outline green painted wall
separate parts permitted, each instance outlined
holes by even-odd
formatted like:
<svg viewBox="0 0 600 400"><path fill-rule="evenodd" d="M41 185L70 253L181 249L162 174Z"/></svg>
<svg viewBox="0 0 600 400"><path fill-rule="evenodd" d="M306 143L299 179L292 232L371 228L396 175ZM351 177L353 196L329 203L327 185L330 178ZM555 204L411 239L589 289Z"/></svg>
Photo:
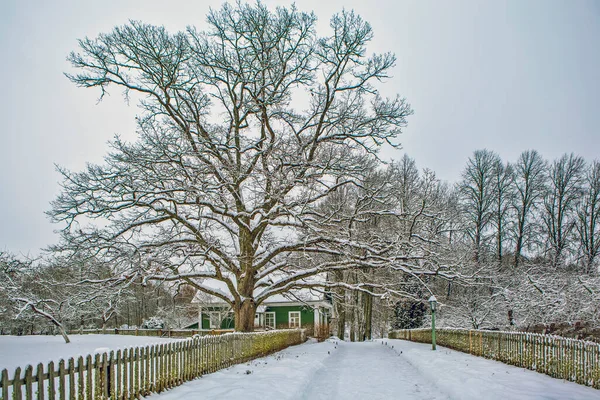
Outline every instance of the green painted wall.
<svg viewBox="0 0 600 400"><path fill-rule="evenodd" d="M275 312L276 326L278 328L289 328L289 311L301 311L301 326L304 327L309 326L313 326L314 322L314 311L311 307L301 306L278 306L276 307L267 307L266 310L268 312Z"/></svg>
<svg viewBox="0 0 600 400"><path fill-rule="evenodd" d="M267 312L275 312L276 324L276 328L289 328L289 311L301 311L301 327L306 328L312 328L314 324L314 311L311 307L298 305L296 306L268 306L266 309ZM202 315L202 329L210 329L209 311L219 311L223 312L223 310L215 307L206 307ZM234 323L233 314L228 318L223 319L221 325L221 329L234 329Z"/></svg>

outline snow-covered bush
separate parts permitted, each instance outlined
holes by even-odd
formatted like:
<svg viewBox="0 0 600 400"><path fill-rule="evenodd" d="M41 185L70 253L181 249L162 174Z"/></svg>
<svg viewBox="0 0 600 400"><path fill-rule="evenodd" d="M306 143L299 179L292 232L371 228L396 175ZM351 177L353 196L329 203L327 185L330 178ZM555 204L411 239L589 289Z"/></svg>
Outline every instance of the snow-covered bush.
<svg viewBox="0 0 600 400"><path fill-rule="evenodd" d="M141 326L142 329L162 329L165 327L165 323L161 318L154 316L144 321Z"/></svg>

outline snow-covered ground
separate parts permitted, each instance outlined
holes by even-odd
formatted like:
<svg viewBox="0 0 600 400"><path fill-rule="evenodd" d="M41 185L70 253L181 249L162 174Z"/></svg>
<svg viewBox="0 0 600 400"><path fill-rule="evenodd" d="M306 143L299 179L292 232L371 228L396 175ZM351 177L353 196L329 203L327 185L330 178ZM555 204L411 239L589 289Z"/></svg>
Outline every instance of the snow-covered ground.
<svg viewBox="0 0 600 400"><path fill-rule="evenodd" d="M573 383L555 379L530 371L439 347L435 353L427 345L397 340L385 340L387 346L379 341L360 343L348 343L329 340L323 343L311 342L290 348L270 356L208 375L163 393L150 396L151 400L202 399L208 398L233 400L272 399L407 399L455 399L518 400L541 399L553 400L600 399L600 391Z"/></svg>
<svg viewBox="0 0 600 400"><path fill-rule="evenodd" d="M438 346L436 351L432 351L430 345L399 340L392 340L384 339L389 349L393 347L393 351L423 377L434 384L441 391L453 399L471 399L504 400L508 399L529 400L537 399L552 400L567 400L600 399L600 390L591 388L571 382L556 379L540 373L452 350Z"/></svg>
<svg viewBox="0 0 600 400"><path fill-rule="evenodd" d="M154 400L225 398L229 400L276 399L407 399L441 399L531 400L535 399L560 400L600 399L600 391L530 371L439 347L436 352L431 351L430 345L387 339L361 343L348 343L330 339L322 343L310 342L284 350L275 354L208 375L163 393L150 396ZM59 336L32 336L22 337L0 336L0 368L12 370L19 366L89 354L99 347L106 347L112 350L167 341L161 338L108 335L73 335L71 344L65 344Z"/></svg>
<svg viewBox="0 0 600 400"><path fill-rule="evenodd" d="M85 356L92 353L99 348L107 348L111 350L115 350L139 346L144 346L156 343L163 343L178 340L153 337L118 335L69 335L71 343L66 344L60 335L54 336L41 336L0 336L0 370L7 368L11 375L18 366L23 368L30 364L35 367L40 362L44 364L52 361L58 362L62 357L65 361L72 357Z"/></svg>
<svg viewBox="0 0 600 400"><path fill-rule="evenodd" d="M310 341L304 344L291 347L267 357L258 359L207 375L158 395L150 395L149 400L207 399L247 400L256 399L302 399L317 377L316 372L320 371L327 359L333 357L342 346L337 349L333 341L318 343Z"/></svg>

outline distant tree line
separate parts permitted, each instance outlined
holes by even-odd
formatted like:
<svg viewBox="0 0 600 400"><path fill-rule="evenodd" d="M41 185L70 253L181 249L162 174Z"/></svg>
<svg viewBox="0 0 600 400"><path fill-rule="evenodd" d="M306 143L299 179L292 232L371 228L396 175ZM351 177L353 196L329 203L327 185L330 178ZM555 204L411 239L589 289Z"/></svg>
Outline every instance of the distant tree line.
<svg viewBox="0 0 600 400"><path fill-rule="evenodd" d="M468 159L459 182L452 184L440 181L432 170L419 170L414 160L406 156L382 169L373 167L363 186L339 191L319 206L318 211L330 216L324 229L343 229L351 240L373 243L381 248L389 244L394 245L393 256L387 255L381 266L371 262L364 268L351 268L330 273L333 284L326 291L335 300L335 332L344 332L350 340L362 340L384 333L389 327L413 327L426 323L429 312L425 299L434 292L441 303L440 318L444 325L478 328L523 328L539 323L587 321L598 322L600 223L600 162L587 163L580 157L570 154L549 162L534 150L523 152L515 162L505 162L494 152L479 149ZM152 317L160 317L171 327L180 327L195 320L196 311L190 302L196 292L191 286L137 279L110 280L114 275L110 265L97 261L80 262L49 256L42 260L26 261L4 252L0 258L3 287L0 296L0 326L3 332L25 333L56 330L61 328L139 326ZM340 256L324 256L336 261ZM378 251L376 247L362 251Z"/></svg>
<svg viewBox="0 0 600 400"><path fill-rule="evenodd" d="M461 210L465 225L464 232L470 241L473 249L473 258L476 263L491 262L503 263L518 267L521 263L541 259L552 267L574 269L588 274L597 272L600 247L600 162L587 163L580 157L573 154L566 154L551 162L543 159L539 153L533 150L523 152L514 163L504 162L496 153L486 150L475 151L469 159L458 186Z"/></svg>
<svg viewBox="0 0 600 400"><path fill-rule="evenodd" d="M457 231L471 257L471 269L487 279L472 287L453 290L449 284L446 292L450 310L444 323L475 327L515 327L526 328L536 324L547 324L553 322L574 322L580 320L597 323L600 311L598 306L600 231L600 165L598 161L586 162L583 158L573 154L565 154L554 160L546 160L535 150L524 151L514 162L504 162L494 151L478 150L468 160L460 181L456 186L461 229Z"/></svg>
<svg viewBox="0 0 600 400"><path fill-rule="evenodd" d="M92 283L96 279L100 279L110 273L106 265L87 261L85 264L55 258L48 254L43 258L30 260L5 252L0 252L0 334L16 334L61 333L66 334L66 330L95 328L142 327L143 324L160 318L168 327L180 328L195 321L197 314L191 302L196 292L189 286L177 287L152 283L133 282L126 286L116 286L112 288Z"/></svg>

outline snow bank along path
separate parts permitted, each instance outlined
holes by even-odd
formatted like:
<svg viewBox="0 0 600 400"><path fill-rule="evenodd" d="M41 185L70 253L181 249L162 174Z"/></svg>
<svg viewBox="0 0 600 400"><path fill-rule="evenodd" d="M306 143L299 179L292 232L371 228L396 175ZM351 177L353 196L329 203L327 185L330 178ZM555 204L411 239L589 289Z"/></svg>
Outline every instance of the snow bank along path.
<svg viewBox="0 0 600 400"><path fill-rule="evenodd" d="M403 358L422 376L432 382L452 399L521 400L574 400L593 399L600 400L600 390L558 379L540 373L452 350L438 346L436 351L431 351L431 345L398 340L390 340L384 339L387 347L391 348Z"/></svg>
<svg viewBox="0 0 600 400"><path fill-rule="evenodd" d="M11 377L17 367L25 368L29 364L35 367L39 362L45 365L50 361L58 362L61 358L67 360L71 357L85 356L89 354L93 355L96 349L105 348L101 351L122 349L131 347L144 346L157 343L165 343L178 340L174 339L152 337L120 335L91 335L69 335L71 343L66 344L61 336L47 336L43 335L27 336L0 336L0 370L7 368Z"/></svg>
<svg viewBox="0 0 600 400"><path fill-rule="evenodd" d="M416 399L531 400L535 399L562 400L600 399L600 391L573 383L556 379L530 371L439 347L434 353L429 345L398 340L389 340L359 343L339 342L331 339L323 343L309 342L305 344L291 347L275 354L208 375L163 393L150 396L150 400L203 399L251 400L288 399L362 399L396 399L409 400Z"/></svg>

